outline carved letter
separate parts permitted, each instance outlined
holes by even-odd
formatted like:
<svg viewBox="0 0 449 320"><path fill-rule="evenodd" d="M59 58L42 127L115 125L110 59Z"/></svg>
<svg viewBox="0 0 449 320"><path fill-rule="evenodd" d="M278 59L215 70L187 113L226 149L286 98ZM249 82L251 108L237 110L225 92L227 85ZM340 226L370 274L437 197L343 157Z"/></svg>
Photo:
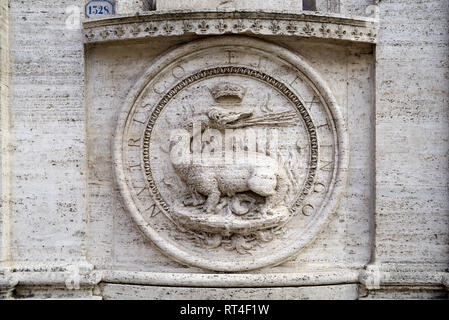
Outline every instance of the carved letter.
<svg viewBox="0 0 449 320"><path fill-rule="evenodd" d="M128 146L133 147L140 147L139 140L140 142L140 138L136 139L129 139L128 142Z"/></svg>
<svg viewBox="0 0 449 320"><path fill-rule="evenodd" d="M307 204L303 206L302 211L303 215L308 216L312 215L315 208L310 204Z"/></svg>

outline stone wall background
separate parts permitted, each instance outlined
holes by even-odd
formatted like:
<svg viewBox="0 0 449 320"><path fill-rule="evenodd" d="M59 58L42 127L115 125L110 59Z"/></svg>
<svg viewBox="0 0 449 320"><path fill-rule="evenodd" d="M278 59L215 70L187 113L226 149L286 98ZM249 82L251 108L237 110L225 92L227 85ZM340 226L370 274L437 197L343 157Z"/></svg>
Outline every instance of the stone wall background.
<svg viewBox="0 0 449 320"><path fill-rule="evenodd" d="M362 151L364 137L354 137L360 152L376 150L374 159L358 159L365 164L360 170L373 185L364 185L363 190L349 186L348 193L353 192L370 213L364 222L360 216L346 216L345 238L338 248L345 247L345 252L356 252L345 257L348 263L370 262L369 246L374 250L370 261L383 270L383 281L394 283L393 289L373 287L374 291L365 296L374 298L409 297L425 298L448 297L441 284L441 272L446 272L449 265L449 111L448 107L449 73L449 3L445 0L412 1L400 0L381 0L379 6L381 31L375 52L376 64L372 64L373 53L366 48L346 49L348 71L352 68L375 84L375 92L367 96L375 101L375 109L358 116L371 120L372 128L365 133L373 136L372 144ZM88 117L84 88L90 75L85 68L85 54L91 54L93 61L102 67L103 62L95 59L95 49L84 50L81 29L66 29L67 6L83 8L84 0L52 1L48 0L10 1L9 13L7 0L0 1L1 60L2 208L0 219L2 269L12 266L16 272L31 272L35 278L23 282L17 289L17 297L28 297L28 286L56 275L67 265L85 263L88 255L94 263L114 254L109 247L113 222L106 224L94 214L89 216L88 193L99 186L88 185L88 174L94 174L89 169L87 139L95 137L95 131L88 131L86 124ZM366 6L373 3L369 0L345 0L347 13L366 15ZM352 79L352 90L369 90L364 79ZM51 289L46 294L80 296L80 292ZM129 234L129 228L135 228L129 218L117 235ZM316 292L302 297L303 287L292 292L291 298L310 297ZM115 298L120 290L109 287L104 295ZM0 291L7 278L0 267ZM125 286L128 293L144 289ZM65 287L64 280L56 280L57 285ZM94 247L90 234L96 234ZM143 238L134 238L134 244L141 242ZM268 293L260 291L262 299ZM167 266L175 263L164 260Z"/></svg>
<svg viewBox="0 0 449 320"><path fill-rule="evenodd" d="M401 263L436 264L435 268L447 268L449 260L449 142L449 99L448 73L449 55L449 3L445 1L412 1L391 0L380 2L381 15L379 41L376 52L376 187L376 260L383 262Z"/></svg>
<svg viewBox="0 0 449 320"><path fill-rule="evenodd" d="M1 161L0 165L2 174L2 182L0 186L1 197L0 216L0 262L9 260L9 233L9 196L7 191L9 182L9 163L8 148L9 132L8 128L9 124L9 94L10 76L9 67L10 69L9 52L10 47L9 40L9 10L7 1L2 0L0 3L0 103L1 111L0 118L1 124L0 128L1 138ZM0 275L2 271L2 266L0 263Z"/></svg>
<svg viewBox="0 0 449 320"><path fill-rule="evenodd" d="M84 196L85 148L84 73L84 51L80 29L71 30L66 28L67 6L82 6L84 1L34 1L10 1L11 68L10 107L11 116L9 130L10 183L11 259L18 264L36 265L52 263L63 264L82 259L85 224Z"/></svg>

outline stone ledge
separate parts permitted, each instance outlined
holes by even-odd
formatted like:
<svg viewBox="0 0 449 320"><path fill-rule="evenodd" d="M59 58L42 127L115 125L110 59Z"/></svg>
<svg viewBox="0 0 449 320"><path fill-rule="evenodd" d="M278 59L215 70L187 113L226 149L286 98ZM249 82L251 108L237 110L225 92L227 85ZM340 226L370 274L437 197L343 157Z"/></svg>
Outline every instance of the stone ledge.
<svg viewBox="0 0 449 320"><path fill-rule="evenodd" d="M299 287L311 287L360 284L359 293L362 297L369 292L391 288L396 289L401 288L406 290L423 289L434 290L449 289L449 273L445 271L426 271L426 265L418 265L414 269L408 266L385 264L387 265L368 265L364 270L354 269L343 269L312 271L306 271L299 273L248 274L229 274L225 273L215 274L144 272L132 271L84 269L85 265L75 265L63 267L57 270L53 268L47 269L40 267L0 271L0 298L6 299L11 298L11 292L16 288L23 290L39 290L43 288L59 288L73 292L89 290L94 293L94 298L101 298L98 294L98 285L103 284L146 286L189 288L264 288Z"/></svg>
<svg viewBox="0 0 449 320"><path fill-rule="evenodd" d="M18 283L18 281L17 276L13 275L10 271L4 268L0 268L0 299L3 298L7 298L11 292L15 287Z"/></svg>
<svg viewBox="0 0 449 320"><path fill-rule="evenodd" d="M395 264L371 264L366 266L364 270L360 273L359 282L363 285L366 290L378 290L382 288L390 287L394 286L418 288L423 287L437 287L449 289L448 284L449 273L447 271L439 271L434 265L416 264L418 265Z"/></svg>
<svg viewBox="0 0 449 320"><path fill-rule="evenodd" d="M158 37L189 35L193 34L200 35L245 34L281 36L287 36L329 39L369 43L376 43L379 25L377 19L362 17L349 17L337 14L323 14L314 12L308 13L300 12L296 13L288 12L233 10L202 10L200 11L162 11L150 12L144 15L134 16L125 15L99 19L90 19L83 22L85 44L89 43Z"/></svg>
<svg viewBox="0 0 449 320"><path fill-rule="evenodd" d="M125 284L153 285L157 286L198 287L230 287L234 288L241 287L285 287L308 286L330 285L345 284L353 284L358 283L359 270L340 270L313 272L274 274L195 274L173 273L146 272L124 271L102 271L102 282L108 283Z"/></svg>
<svg viewBox="0 0 449 320"><path fill-rule="evenodd" d="M45 286L64 287L69 290L78 289L81 287L93 287L101 281L101 273L96 272L93 266L87 263L80 263L82 264L62 265L45 265L23 266L16 266L10 269L4 274L14 281L10 281L10 287L13 288L16 286ZM0 288L2 284L2 279L0 276Z"/></svg>
<svg viewBox="0 0 449 320"><path fill-rule="evenodd" d="M269 287L247 288L213 288L164 286L148 286L106 283L101 286L101 295L104 300L118 299L123 300L129 299L136 300L207 300L341 300L354 300L358 298L357 288L357 284L348 284L313 286L291 287Z"/></svg>

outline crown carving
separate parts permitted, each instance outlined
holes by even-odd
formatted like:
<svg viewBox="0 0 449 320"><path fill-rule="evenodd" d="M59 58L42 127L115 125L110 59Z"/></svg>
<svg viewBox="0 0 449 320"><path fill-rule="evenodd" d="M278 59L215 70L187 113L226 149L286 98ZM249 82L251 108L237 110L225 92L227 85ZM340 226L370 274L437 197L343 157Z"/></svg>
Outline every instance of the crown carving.
<svg viewBox="0 0 449 320"><path fill-rule="evenodd" d="M214 87L211 91L212 95L217 102L222 102L229 101L236 102L240 103L242 100L245 94L245 89L242 87L238 85L226 82L225 82Z"/></svg>

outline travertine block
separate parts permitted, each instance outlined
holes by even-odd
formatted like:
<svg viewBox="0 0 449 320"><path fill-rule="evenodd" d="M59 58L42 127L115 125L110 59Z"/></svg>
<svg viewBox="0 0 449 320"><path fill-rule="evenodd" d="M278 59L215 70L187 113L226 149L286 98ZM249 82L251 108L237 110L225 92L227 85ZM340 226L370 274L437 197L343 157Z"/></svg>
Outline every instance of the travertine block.
<svg viewBox="0 0 449 320"><path fill-rule="evenodd" d="M302 1L292 0L272 0L268 1L260 0L194 0L184 1L162 0L157 0L156 6L157 10L190 9L214 9L223 8L246 9L253 9L255 10L260 9L283 10L302 10Z"/></svg>
<svg viewBox="0 0 449 320"><path fill-rule="evenodd" d="M62 298L221 299L446 298L448 288L449 234L449 94L448 89L449 25L447 0L422 1L374 0L315 1L320 13L300 12L302 1L158 1L160 11L145 14L150 1L116 1L118 15L99 20L89 19L79 28L66 26L71 12L83 13L84 0L0 1L0 65L1 139L0 298ZM261 157L238 168L207 162L194 167L184 160L194 156L196 131L185 141L171 140L171 129L192 129L193 120L201 122L200 132L268 127L279 133L278 149L256 148ZM231 149L249 153L249 134ZM200 140L201 150L212 145L211 134ZM380 32L375 18L380 13ZM192 9L210 9L199 13ZM179 146L184 153L173 152Z"/></svg>

